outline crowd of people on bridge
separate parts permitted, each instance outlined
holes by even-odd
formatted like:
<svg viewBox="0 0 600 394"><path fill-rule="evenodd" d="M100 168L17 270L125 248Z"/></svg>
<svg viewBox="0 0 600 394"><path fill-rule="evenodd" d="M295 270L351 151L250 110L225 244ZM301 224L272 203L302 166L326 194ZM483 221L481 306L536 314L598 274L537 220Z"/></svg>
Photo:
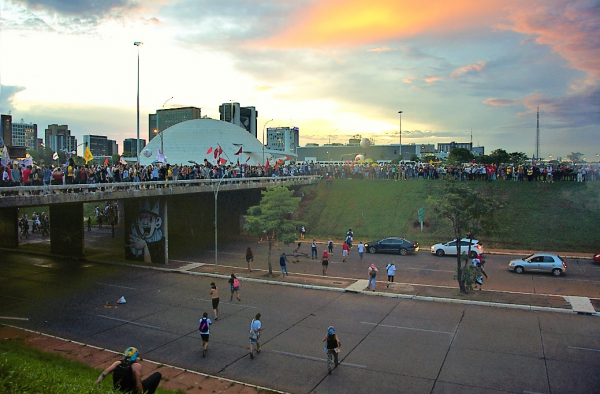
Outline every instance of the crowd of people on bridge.
<svg viewBox="0 0 600 394"><path fill-rule="evenodd" d="M386 163L350 162L339 164L305 162L291 163L276 162L268 166L252 166L236 163L214 165L205 159L204 163L184 164L169 164L157 163L144 166L133 164L120 163L112 164L76 165L72 158L67 163L60 165L20 165L16 163L0 166L0 187L84 184L98 184L126 182L169 181L205 179L268 177L313 175L324 177L329 185L335 179L349 178L353 179L424 180L451 179L462 181L486 180L541 181L545 182L564 181L596 181L600 179L599 164L518 164L487 165L474 163L458 165L419 163L392 164Z"/></svg>

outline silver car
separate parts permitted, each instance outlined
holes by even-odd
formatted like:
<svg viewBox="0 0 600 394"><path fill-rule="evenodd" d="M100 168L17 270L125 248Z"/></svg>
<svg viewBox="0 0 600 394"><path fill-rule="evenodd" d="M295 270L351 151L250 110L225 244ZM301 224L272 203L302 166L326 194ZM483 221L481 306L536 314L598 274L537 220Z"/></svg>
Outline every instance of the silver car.
<svg viewBox="0 0 600 394"><path fill-rule="evenodd" d="M541 253L536 253L524 258L511 260L508 265L509 270L513 271L520 274L526 271L531 272L544 272L551 273L557 277L566 272L567 266L560 256L555 254Z"/></svg>

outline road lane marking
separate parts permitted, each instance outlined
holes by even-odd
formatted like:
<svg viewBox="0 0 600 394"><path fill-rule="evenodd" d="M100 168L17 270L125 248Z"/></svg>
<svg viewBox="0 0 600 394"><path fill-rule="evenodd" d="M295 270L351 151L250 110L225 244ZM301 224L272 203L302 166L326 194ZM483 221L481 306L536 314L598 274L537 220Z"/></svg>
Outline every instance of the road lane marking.
<svg viewBox="0 0 600 394"><path fill-rule="evenodd" d="M361 322L361 324L365 324L374 325L382 327L395 328L409 330L421 331L428 332L446 334L454 335L454 332L448 332L435 330L423 329L408 327L400 326L386 325L377 323L365 322Z"/></svg>
<svg viewBox="0 0 600 394"><path fill-rule="evenodd" d="M99 284L112 287L116 287L125 289L136 290L135 288L124 286L117 285L105 283L100 282L96 282L94 283Z"/></svg>
<svg viewBox="0 0 600 394"><path fill-rule="evenodd" d="M225 302L221 301L220 300L219 305L223 304L228 305L234 305L242 307L257 309L258 309L258 307L241 304L237 304L233 302ZM193 298L191 299L196 300L208 302L212 302L212 299Z"/></svg>
<svg viewBox="0 0 600 394"><path fill-rule="evenodd" d="M100 317L112 320L123 322L127 323L144 327L149 328L158 329L160 330L161 328L156 326L146 325L147 324L138 323L122 319L101 315L96 315L99 317Z"/></svg>
<svg viewBox="0 0 600 394"><path fill-rule="evenodd" d="M584 348L580 347L568 346L568 348L573 349L582 350L591 351L600 352L600 349Z"/></svg>
<svg viewBox="0 0 600 394"><path fill-rule="evenodd" d="M299 358L306 359L323 362L327 362L327 360L322 358L315 357L309 356L293 353L282 351L275 350L271 350L270 352ZM364 369L367 369L368 367L364 365L360 365L343 362L338 363L341 365L347 366Z"/></svg>
<svg viewBox="0 0 600 394"><path fill-rule="evenodd" d="M15 320L25 321L29 321L29 318L12 317L4 316L0 316L0 319Z"/></svg>

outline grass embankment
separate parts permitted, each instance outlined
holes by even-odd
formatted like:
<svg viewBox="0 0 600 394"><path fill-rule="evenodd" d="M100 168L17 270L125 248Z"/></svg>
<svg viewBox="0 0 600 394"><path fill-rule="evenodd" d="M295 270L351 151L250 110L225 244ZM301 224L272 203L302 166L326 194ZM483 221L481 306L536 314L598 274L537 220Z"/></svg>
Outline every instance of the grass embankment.
<svg viewBox="0 0 600 394"><path fill-rule="evenodd" d="M112 376L107 377L98 388L93 385L101 371L86 365L55 354L47 353L27 347L22 342L14 341L0 340L0 393L13 394L77 394L86 393L95 394L118 393L120 392L112 390ZM175 394L175 391L165 390L159 387L156 393L169 394Z"/></svg>
<svg viewBox="0 0 600 394"><path fill-rule="evenodd" d="M355 242L366 242L390 236L400 236L419 243L423 249L435 243L454 239L450 223L434 216L433 207L441 195L444 181L426 181L352 180L334 180L332 187L326 187L324 181L318 185L303 187L304 197L301 206L299 218L307 223L307 237L327 238L331 236L338 241L343 240L348 229L352 228L355 234ZM600 248L600 234L597 229L600 222L600 182L559 182L555 183L497 181L493 182L465 182L464 184L501 201L503 205L495 228L489 229L487 234L476 234L476 238L490 248L583 252L597 252ZM415 224L418 219L417 210L422 207L426 209L423 232Z"/></svg>

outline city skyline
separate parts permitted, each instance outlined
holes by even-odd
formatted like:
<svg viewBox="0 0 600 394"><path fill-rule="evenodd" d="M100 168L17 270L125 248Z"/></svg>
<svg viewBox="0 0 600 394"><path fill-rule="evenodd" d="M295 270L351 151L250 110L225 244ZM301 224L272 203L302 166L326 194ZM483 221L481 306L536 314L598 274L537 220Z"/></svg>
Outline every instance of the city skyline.
<svg viewBox="0 0 600 394"><path fill-rule="evenodd" d="M259 111L257 130L260 139L264 125L273 118L268 127L300 127L300 146L310 143L344 142L357 133L380 144L398 144L399 114L402 110L402 143L431 144L469 141L486 147L486 153L499 148L534 155L536 146L536 108L540 108L540 157L565 157L572 152L581 152L589 159L600 152L600 56L597 52L600 38L600 5L592 0L558 0L523 2L514 0L454 1L426 0L417 4L402 0L213 1L151 0L140 4L127 0L95 3L89 0L41 2L37 0L7 0L3 2L0 44L7 55L0 62L1 79L0 112L38 125L67 124L77 138L87 134L104 135L119 141L136 136L137 49L140 54L140 130L148 130L148 117L173 96L165 108L193 106L201 108L204 116L219 119L218 105L234 101ZM138 49L132 44L137 41L144 42Z"/></svg>

